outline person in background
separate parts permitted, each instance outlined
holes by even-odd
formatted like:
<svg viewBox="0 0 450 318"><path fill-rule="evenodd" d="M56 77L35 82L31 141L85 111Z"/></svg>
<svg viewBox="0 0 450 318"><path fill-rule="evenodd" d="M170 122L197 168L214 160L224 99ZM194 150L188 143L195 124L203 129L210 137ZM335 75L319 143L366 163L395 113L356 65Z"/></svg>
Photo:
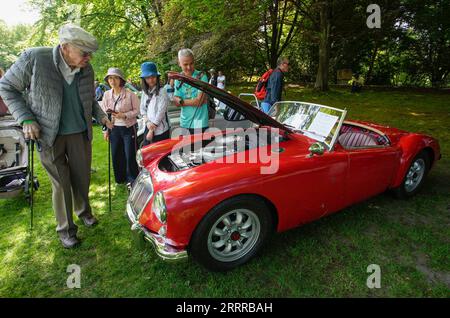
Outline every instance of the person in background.
<svg viewBox="0 0 450 318"><path fill-rule="evenodd" d="M363 84L364 84L364 79L358 74L360 73L355 73L349 83L351 86L351 93L354 93L361 92Z"/></svg>
<svg viewBox="0 0 450 318"><path fill-rule="evenodd" d="M220 71L218 72L217 83L217 87L223 90L225 90L226 84L226 78L224 74L223 75L222 71Z"/></svg>
<svg viewBox="0 0 450 318"><path fill-rule="evenodd" d="M99 81L97 80L94 81L95 97L96 101L101 101L103 96L103 92L99 86Z"/></svg>
<svg viewBox="0 0 450 318"><path fill-rule="evenodd" d="M171 102L168 95L166 87L161 87L160 78L160 73L158 72L156 64L152 62L144 62L141 66L141 84L143 88L143 96L141 100L140 111L145 123L144 142L144 146L156 142L170 138L170 130L167 112L168 107Z"/></svg>
<svg viewBox="0 0 450 318"><path fill-rule="evenodd" d="M211 68L209 72L210 73L210 77L209 84L214 85L212 86L217 86L217 76L215 70L216 69Z"/></svg>
<svg viewBox="0 0 450 318"><path fill-rule="evenodd" d="M126 183L129 188L138 175L138 168L136 160L137 145L136 126L140 103L139 99L135 94L124 87L126 82L123 72L117 68L109 68L105 80L110 85L112 89L105 92L102 103L102 107L104 111L111 114L112 118L113 128L104 132L104 139L111 143L111 148L114 174L116 183L122 184Z"/></svg>
<svg viewBox="0 0 450 318"><path fill-rule="evenodd" d="M217 87L223 90L225 90L226 80L225 75L223 75L222 71L218 71L217 83ZM214 99L215 102L218 107L218 109L225 109L227 105L217 99Z"/></svg>
<svg viewBox="0 0 450 318"><path fill-rule="evenodd" d="M180 126L182 128L188 129L190 134L207 131L209 123L207 99L207 95L200 90L193 87L185 83L175 80L174 104L178 107L181 107ZM207 75L195 69L195 62L194 53L189 49L185 48L178 51L178 63L182 70L183 75L199 79L205 82L208 82Z"/></svg>
<svg viewBox="0 0 450 318"><path fill-rule="evenodd" d="M96 80L95 83L95 88L96 86L95 92L96 100L98 101L102 101L103 97L105 92L111 89L109 86Z"/></svg>
<svg viewBox="0 0 450 318"><path fill-rule="evenodd" d="M174 79L169 79L165 85L164 88L168 96L170 101L173 102L174 92L175 91L174 86Z"/></svg>
<svg viewBox="0 0 450 318"><path fill-rule="evenodd" d="M57 223L56 231L64 248L76 247L80 242L77 236L77 226L73 220L73 210L87 228L99 223L93 214L89 201L89 193L92 152L92 117L102 124L112 129L112 124L95 99L94 84L94 72L90 62L93 54L98 48L97 39L80 27L73 24L65 24L59 30L59 44L54 47L38 47L25 50L0 81L0 93L13 117L21 125L26 139L31 139L37 142L41 162L52 183L52 201ZM28 96L24 97L26 91Z"/></svg>
<svg viewBox="0 0 450 318"><path fill-rule="evenodd" d="M268 113L272 105L282 99L282 94L284 83L284 73L289 72L289 60L284 57L280 57L277 62L277 68L273 70L273 71L269 78L267 85L267 93L261 105L262 110L266 113Z"/></svg>
<svg viewBox="0 0 450 318"><path fill-rule="evenodd" d="M7 114L8 113L8 109L2 99L0 95L0 116L3 116ZM4 74L4 71L1 67L0 69L0 79L2 78Z"/></svg>

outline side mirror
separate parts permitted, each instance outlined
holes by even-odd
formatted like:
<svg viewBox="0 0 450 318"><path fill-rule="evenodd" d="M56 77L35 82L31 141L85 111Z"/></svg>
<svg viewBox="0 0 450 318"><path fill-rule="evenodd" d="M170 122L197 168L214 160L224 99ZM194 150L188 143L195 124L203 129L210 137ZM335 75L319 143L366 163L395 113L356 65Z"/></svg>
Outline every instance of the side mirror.
<svg viewBox="0 0 450 318"><path fill-rule="evenodd" d="M313 144L312 144L309 149L310 153L308 156L309 158L314 156L315 155L323 155L325 149L322 143L317 142Z"/></svg>

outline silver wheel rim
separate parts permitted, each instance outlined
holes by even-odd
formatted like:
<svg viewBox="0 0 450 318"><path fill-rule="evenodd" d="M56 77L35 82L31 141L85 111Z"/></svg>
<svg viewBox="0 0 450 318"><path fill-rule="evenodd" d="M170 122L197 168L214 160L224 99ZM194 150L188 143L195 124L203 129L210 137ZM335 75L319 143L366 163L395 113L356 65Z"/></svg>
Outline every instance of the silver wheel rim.
<svg viewBox="0 0 450 318"><path fill-rule="evenodd" d="M421 158L419 158L412 164L406 176L405 184L405 188L406 192L411 192L415 190L418 186L422 180L424 175L425 169L425 161Z"/></svg>
<svg viewBox="0 0 450 318"><path fill-rule="evenodd" d="M214 224L209 232L207 244L210 255L215 259L222 262L231 262L241 258L247 254L255 245L260 235L261 227L259 218L255 213L247 209L236 209L221 216Z"/></svg>

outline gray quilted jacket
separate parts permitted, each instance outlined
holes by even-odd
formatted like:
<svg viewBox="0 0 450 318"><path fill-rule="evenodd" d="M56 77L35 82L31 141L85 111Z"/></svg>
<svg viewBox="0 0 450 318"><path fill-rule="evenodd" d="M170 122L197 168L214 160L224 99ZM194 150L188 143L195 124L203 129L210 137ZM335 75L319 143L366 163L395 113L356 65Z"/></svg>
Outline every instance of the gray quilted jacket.
<svg viewBox="0 0 450 318"><path fill-rule="evenodd" d="M36 120L41 127L41 143L44 147L53 145L58 132L62 108L63 92L63 83L64 79L58 68L58 64L60 60L59 45L53 48L47 47L32 48L25 51L0 80L0 94L12 115L20 125L26 120ZM94 74L91 64L80 70L79 85L79 94L84 110L84 114L88 129L88 138L92 141L92 116L100 123L106 115L95 100L94 81Z"/></svg>

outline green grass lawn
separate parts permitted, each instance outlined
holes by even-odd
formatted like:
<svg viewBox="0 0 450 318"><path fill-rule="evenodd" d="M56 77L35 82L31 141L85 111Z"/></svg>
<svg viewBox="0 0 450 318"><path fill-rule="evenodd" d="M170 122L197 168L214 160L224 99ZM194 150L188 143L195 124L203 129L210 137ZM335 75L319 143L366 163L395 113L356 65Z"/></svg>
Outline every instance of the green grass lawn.
<svg viewBox="0 0 450 318"><path fill-rule="evenodd" d="M343 90L333 90L328 93L316 93L308 89L289 88L286 100L302 100L348 109L348 118L365 120L432 135L440 141L443 158L431 172L422 191L415 197L406 201L397 200L388 192L308 225L273 236L258 256L249 263L231 272L225 273L208 272L191 260L178 264L169 264L160 260L151 249L138 250L132 240L124 211L127 194L125 187L112 185L113 211L108 213L107 170L107 144L103 141L99 127L95 127L95 139L93 145L93 167L97 171L92 175L91 202L100 224L92 229L87 229L77 220L82 246L73 250L64 250L57 239L55 230L56 224L52 210L50 181L38 161L35 165L41 186L35 197L35 222L33 231L29 231L29 208L23 197L0 201L0 297L449 297L450 290L450 99L448 94L386 91L382 92L365 92L355 95ZM370 289L366 286L367 268L371 263L381 266L381 289ZM71 264L81 265L81 289L66 288L67 267ZM253 87L230 87L233 92L251 91Z"/></svg>

